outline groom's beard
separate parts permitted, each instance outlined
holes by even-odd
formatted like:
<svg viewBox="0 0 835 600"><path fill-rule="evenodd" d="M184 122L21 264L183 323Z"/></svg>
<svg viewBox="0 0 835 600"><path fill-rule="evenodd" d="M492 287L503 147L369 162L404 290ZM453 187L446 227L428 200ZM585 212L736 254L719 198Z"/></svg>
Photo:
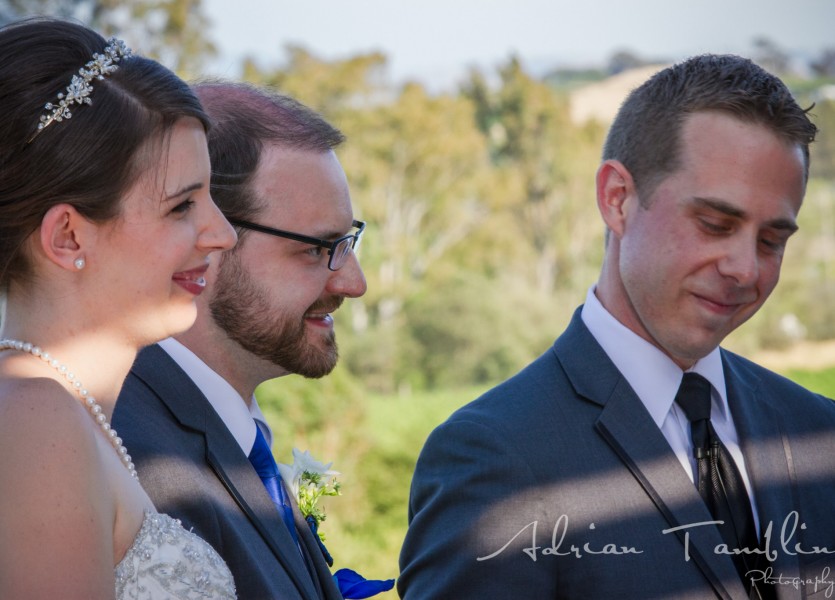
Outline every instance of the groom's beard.
<svg viewBox="0 0 835 600"><path fill-rule="evenodd" d="M279 312L269 299L242 267L235 253L231 252L225 255L219 267L217 279L214 286L215 292L209 304L213 320L229 337L250 353L294 373L310 378L319 378L331 372L339 358L333 330L326 335L315 333L313 341L307 340L307 327L303 314L293 315ZM345 298L332 296L315 302L306 312L315 312L324 307L330 312L335 311Z"/></svg>

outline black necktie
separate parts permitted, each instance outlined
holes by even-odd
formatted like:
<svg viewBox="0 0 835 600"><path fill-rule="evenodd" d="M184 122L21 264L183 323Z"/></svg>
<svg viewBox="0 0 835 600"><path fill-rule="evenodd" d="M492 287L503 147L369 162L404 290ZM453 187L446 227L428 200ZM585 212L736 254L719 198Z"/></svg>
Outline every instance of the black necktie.
<svg viewBox="0 0 835 600"><path fill-rule="evenodd" d="M695 373L685 373L675 400L682 409L690 422L693 451L698 470L696 485L714 520L724 522L718 526L723 541L731 551L736 548L760 549L748 495L744 483L737 467L726 447L721 442L710 421L711 399L711 384L703 377ZM732 557L746 589L753 598L772 598L774 593L774 585L760 585L758 589L752 589L750 576L746 577L747 571L758 570L762 555L756 553L747 555L742 553Z"/></svg>

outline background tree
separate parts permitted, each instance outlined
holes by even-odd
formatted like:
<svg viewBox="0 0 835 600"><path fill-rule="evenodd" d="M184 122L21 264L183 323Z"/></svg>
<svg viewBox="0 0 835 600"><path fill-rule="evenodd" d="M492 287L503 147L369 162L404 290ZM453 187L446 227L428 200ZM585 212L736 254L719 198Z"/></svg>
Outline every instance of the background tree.
<svg viewBox="0 0 835 600"><path fill-rule="evenodd" d="M500 84L496 90L487 90L483 74L474 71L462 91L476 106L477 123L490 144L490 152L502 194L492 206L507 227L508 223L515 224L511 244L528 247L524 262L531 266L518 265L527 271L538 292L548 294L560 289L588 285L589 272L583 266L587 260L603 255L593 247L601 240L602 227L596 226L594 200L590 186L597 163L596 145L603 130L593 125L579 126L571 122L568 96L533 78L525 72L519 60L513 57L499 69Z"/></svg>
<svg viewBox="0 0 835 600"><path fill-rule="evenodd" d="M823 89L830 94L817 93L815 105L811 110L814 121L820 130L812 147L811 176L823 180L835 181L835 84L831 84Z"/></svg>
<svg viewBox="0 0 835 600"><path fill-rule="evenodd" d="M344 113L349 113L359 108L373 106L387 102L391 94L386 81L386 57L378 52L356 55L343 60L326 61L319 58L301 46L287 45L284 49L286 58L282 67L262 67L252 58L245 58L243 66L243 79L253 83L270 86L290 96L301 99L321 112L329 119L338 121Z"/></svg>
<svg viewBox="0 0 835 600"><path fill-rule="evenodd" d="M790 58L786 51L775 42L767 37L762 36L754 39L753 42L754 49L752 59L766 70L782 76L789 71L790 63Z"/></svg>
<svg viewBox="0 0 835 600"><path fill-rule="evenodd" d="M7 22L27 16L42 15L76 19L86 23L107 37L113 35L120 37L131 47L150 57L155 58L185 78L190 79L199 76L208 60L216 54L216 48L207 36L211 24L205 14L201 0L3 0L0 4L0 21Z"/></svg>
<svg viewBox="0 0 835 600"><path fill-rule="evenodd" d="M815 74L820 77L831 78L835 78L835 48L828 48L823 50L818 58L813 60L810 64L810 66Z"/></svg>
<svg viewBox="0 0 835 600"><path fill-rule="evenodd" d="M646 60L630 50L623 49L615 52L609 59L607 65L607 71L609 75L615 75L628 70L642 67L652 63Z"/></svg>

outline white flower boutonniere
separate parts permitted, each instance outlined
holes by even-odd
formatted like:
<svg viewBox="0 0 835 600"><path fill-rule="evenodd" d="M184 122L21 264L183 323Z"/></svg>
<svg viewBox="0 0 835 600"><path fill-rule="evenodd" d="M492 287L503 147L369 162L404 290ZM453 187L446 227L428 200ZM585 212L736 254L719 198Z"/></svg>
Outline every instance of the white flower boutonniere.
<svg viewBox="0 0 835 600"><path fill-rule="evenodd" d="M341 496L340 483L335 479L340 473L331 469L332 463L324 464L314 459L308 451L303 452L293 448L293 465L278 464L279 473L286 485L290 487L301 512L309 526L328 566L332 568L334 561L324 544L325 536L318 529L320 523L325 520L326 516L323 510L316 505L322 496ZM392 589L394 585L394 579L382 580L368 580L352 570L343 568L334 573L333 577L343 597L347 600L364 599Z"/></svg>
<svg viewBox="0 0 835 600"><path fill-rule="evenodd" d="M327 518L323 509L317 505L320 498L324 496L341 496L340 484L335 478L341 474L337 471L331 470L332 463L325 464L314 459L308 451L302 452L294 447L293 452L293 465L279 464L278 468L283 480L291 489L297 501L300 511L313 530L321 540L325 540L325 535L318 530L319 524Z"/></svg>

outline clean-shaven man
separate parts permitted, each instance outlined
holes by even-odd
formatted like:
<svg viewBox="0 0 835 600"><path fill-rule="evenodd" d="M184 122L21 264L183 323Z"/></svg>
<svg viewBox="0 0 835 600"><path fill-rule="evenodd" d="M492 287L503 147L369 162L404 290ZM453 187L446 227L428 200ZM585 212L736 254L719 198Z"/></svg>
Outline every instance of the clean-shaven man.
<svg viewBox="0 0 835 600"><path fill-rule="evenodd" d="M523 371L459 411L431 434L420 456L412 484L408 532L402 551L399 591L406 600L438 598L686 599L821 598L833 593L835 536L835 404L719 346L725 337L757 312L777 284L784 250L796 228L809 170L809 147L817 130L780 80L741 57L705 55L665 68L629 95L609 131L596 181L598 207L608 233L601 276L555 345Z"/></svg>

